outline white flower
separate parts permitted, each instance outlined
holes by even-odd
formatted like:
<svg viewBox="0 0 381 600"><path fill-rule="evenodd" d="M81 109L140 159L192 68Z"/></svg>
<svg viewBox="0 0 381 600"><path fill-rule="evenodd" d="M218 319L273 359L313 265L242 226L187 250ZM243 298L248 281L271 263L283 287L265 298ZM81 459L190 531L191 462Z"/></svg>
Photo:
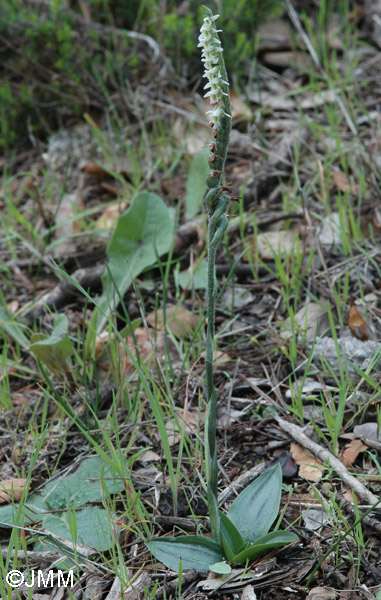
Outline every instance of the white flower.
<svg viewBox="0 0 381 600"><path fill-rule="evenodd" d="M224 112L222 107L220 106L219 106L213 110L207 111L206 115L207 114L210 114L211 116L210 120L213 125L215 126L217 123L220 117L223 113Z"/></svg>
<svg viewBox="0 0 381 600"><path fill-rule="evenodd" d="M228 96L228 82L222 78L220 66L220 57L223 50L218 35L221 30L216 29L214 23L219 15L205 17L202 26L201 25L198 47L202 48L202 61L205 67L205 71L203 76L207 78L207 83L204 87L205 92L204 97L209 99L214 109L206 113L211 115L211 122L215 127L222 114L227 114L223 109L222 103L224 96Z"/></svg>

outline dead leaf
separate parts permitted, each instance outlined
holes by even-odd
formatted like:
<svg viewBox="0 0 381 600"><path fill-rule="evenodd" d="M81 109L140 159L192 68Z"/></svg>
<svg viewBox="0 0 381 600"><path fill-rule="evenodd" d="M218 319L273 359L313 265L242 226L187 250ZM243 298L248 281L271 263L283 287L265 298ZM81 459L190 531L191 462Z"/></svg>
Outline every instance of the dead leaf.
<svg viewBox="0 0 381 600"><path fill-rule="evenodd" d="M75 193L65 194L62 198L57 211L55 220L57 225L55 231L55 237L58 242L55 246L55 251L59 256L70 255L73 249L72 236L79 232L81 228L80 221L74 217L77 209L80 210L84 207L79 194L75 192L73 192Z"/></svg>
<svg viewBox="0 0 381 600"><path fill-rule="evenodd" d="M257 600L257 596L252 585L247 585L249 586L244 587L243 592L242 590L241 600Z"/></svg>
<svg viewBox="0 0 381 600"><path fill-rule="evenodd" d="M165 312L166 316L166 324L170 331L178 338L190 338L199 324L199 315L191 312L182 305L172 305L167 307ZM160 330L164 327L164 313L163 309L151 312L147 317L147 322L151 327L155 327Z"/></svg>
<svg viewBox="0 0 381 600"><path fill-rule="evenodd" d="M274 254L285 257L291 254L295 250L298 232L293 230L280 230L278 231L270 231L265 233L261 233L252 239L251 250L253 258L255 258L255 248L263 260L274 260Z"/></svg>
<svg viewBox="0 0 381 600"><path fill-rule="evenodd" d="M352 184L348 179L347 175L343 171L339 170L331 170L331 176L333 183L337 189L344 193L345 192L355 193L358 189L358 184Z"/></svg>
<svg viewBox="0 0 381 600"><path fill-rule="evenodd" d="M367 439L375 441L381 442L381 432L378 425L375 421L373 422L369 422L358 425L355 426L353 431L356 436Z"/></svg>
<svg viewBox="0 0 381 600"><path fill-rule="evenodd" d="M342 495L342 496L344 499L352 504L354 504L353 497L353 490L346 490ZM357 494L355 494L356 502L360 503L360 499Z"/></svg>
<svg viewBox="0 0 381 600"><path fill-rule="evenodd" d="M333 212L322 220L318 228L318 235L319 243L326 249L330 249L334 245L341 245L342 241L342 231L340 215L337 213Z"/></svg>
<svg viewBox="0 0 381 600"><path fill-rule="evenodd" d="M21 499L27 480L19 478L15 478L6 480L0 482L0 503L15 501L19 501Z"/></svg>
<svg viewBox="0 0 381 600"><path fill-rule="evenodd" d="M139 461L144 462L152 462L159 463L160 461L160 456L152 450L148 449L141 454L139 456Z"/></svg>
<svg viewBox="0 0 381 600"><path fill-rule="evenodd" d="M118 197L119 193L119 191L117 187L112 185L105 182L101 182L100 185L100 187L111 194L116 197Z"/></svg>
<svg viewBox="0 0 381 600"><path fill-rule="evenodd" d="M326 511L316 508L310 508L302 516L305 527L311 531L315 531L321 529L329 520L329 516Z"/></svg>
<svg viewBox="0 0 381 600"><path fill-rule="evenodd" d="M307 306L303 307L295 314L293 320L289 317L279 323L282 329L279 335L283 339L287 339L298 335L305 339L308 343L311 341L317 336L322 334L329 326L329 320L326 308L315 302L310 302Z"/></svg>
<svg viewBox="0 0 381 600"><path fill-rule="evenodd" d="M155 331L149 328L148 331L144 328L137 327L134 331L134 335L129 335L126 340L128 351L123 343L119 341L119 356L122 363L122 369L125 374L133 374L137 379L138 375L135 371L134 359L139 362L146 364L149 368L154 366L155 354L161 361L165 351L165 341L163 333L155 336ZM111 343L107 332L103 332L97 337L96 344L97 367L101 372L106 373L110 371L112 363L112 359L109 347Z"/></svg>
<svg viewBox="0 0 381 600"><path fill-rule="evenodd" d="M183 116L176 118L173 124L172 131L173 136L185 150L191 154L199 152L202 148L206 147L210 144L211 138L210 128L207 125L210 116L205 113L210 109L210 104L205 101L203 101L200 106L200 111L205 117L205 123L200 123L200 114L195 112L194 107L190 106L185 109L191 116L188 118L184 118ZM190 118L193 124L192 128L189 128L189 118Z"/></svg>
<svg viewBox="0 0 381 600"><path fill-rule="evenodd" d="M306 110L311 108L315 108L323 105L327 103L333 103L337 101L337 95L338 95L336 91L331 89L323 90L318 93L308 97L300 101L299 105L302 110Z"/></svg>
<svg viewBox="0 0 381 600"><path fill-rule="evenodd" d="M19 307L19 303L18 300L14 299L7 303L7 307L9 311L13 314L15 314L17 311Z"/></svg>
<svg viewBox="0 0 381 600"><path fill-rule="evenodd" d="M241 96L232 90L230 93L231 106L232 114L232 120L235 121L239 120L239 121L251 119L252 113L250 109L244 101Z"/></svg>
<svg viewBox="0 0 381 600"><path fill-rule="evenodd" d="M134 330L134 336L128 336L127 341L128 348L135 360L139 354L139 359L149 366L154 357L154 350L161 355L165 349L165 341L163 335L155 336L155 331L152 329L139 328L139 327ZM123 370L127 372L133 372L135 367L129 354L125 349L124 344L120 343L119 345L121 356L124 356L123 365Z"/></svg>
<svg viewBox="0 0 381 600"><path fill-rule="evenodd" d="M213 363L215 366L220 365L222 365L229 362L233 362L234 360L231 356L224 352L220 350L216 350L213 354ZM206 358L206 352L202 351L200 355L201 358L204 359Z"/></svg>
<svg viewBox="0 0 381 600"><path fill-rule="evenodd" d="M351 330L354 336L361 341L365 341L369 339L368 325L362 313L361 309L353 304L350 309L348 323Z"/></svg>
<svg viewBox="0 0 381 600"><path fill-rule="evenodd" d="M347 444L344 449L340 457L341 462L343 463L346 468L350 467L355 461L360 453L367 449L368 447L362 443L361 439L354 439Z"/></svg>
<svg viewBox="0 0 381 600"><path fill-rule="evenodd" d="M283 132L287 131L296 130L298 126L298 122L294 119L290 118L289 119L285 118L266 118L264 125L266 131L270 131Z"/></svg>
<svg viewBox="0 0 381 600"><path fill-rule="evenodd" d="M381 227L381 222L376 212L376 215L371 214L369 215L360 215L360 224L361 234L368 239L373 235L379 236Z"/></svg>
<svg viewBox="0 0 381 600"><path fill-rule="evenodd" d="M297 51L283 51L279 52L264 52L262 58L263 62L269 65L282 68L294 68L311 67L312 62L309 56L305 53Z"/></svg>
<svg viewBox="0 0 381 600"><path fill-rule="evenodd" d="M180 441L181 431L183 428L187 435L196 434L200 424L200 422L203 422L203 419L200 415L199 411L189 411L177 410L178 425L173 418L167 422L165 427L168 435L168 442L171 447Z"/></svg>
<svg viewBox="0 0 381 600"><path fill-rule="evenodd" d="M258 28L257 34L259 38L259 52L270 51L282 51L286 48L290 48L290 32L288 22L282 18L274 18L265 23Z"/></svg>
<svg viewBox="0 0 381 600"><path fill-rule="evenodd" d="M337 597L337 593L333 590L326 588L321 587L312 588L308 595L306 600L335 600Z"/></svg>
<svg viewBox="0 0 381 600"><path fill-rule="evenodd" d="M303 447L295 443L291 443L290 448L291 455L295 461L299 466L299 475L310 481L318 482L322 478L324 470L325 470L323 466L312 454L312 453Z"/></svg>
<svg viewBox="0 0 381 600"><path fill-rule="evenodd" d="M106 170L100 165L96 163L90 162L85 162L80 165L80 170L84 173L97 176L100 179L105 178L109 178L110 176L109 172Z"/></svg>
<svg viewBox="0 0 381 600"><path fill-rule="evenodd" d="M293 110L295 107L295 100L280 94L275 94L271 91L258 91L256 88L249 92L249 99L252 103L269 108L276 110L283 110L281 111Z"/></svg>
<svg viewBox="0 0 381 600"><path fill-rule="evenodd" d="M95 225L97 229L108 230L110 231L113 230L120 215L125 211L127 207L127 202L115 204L106 207L102 214L97 220Z"/></svg>

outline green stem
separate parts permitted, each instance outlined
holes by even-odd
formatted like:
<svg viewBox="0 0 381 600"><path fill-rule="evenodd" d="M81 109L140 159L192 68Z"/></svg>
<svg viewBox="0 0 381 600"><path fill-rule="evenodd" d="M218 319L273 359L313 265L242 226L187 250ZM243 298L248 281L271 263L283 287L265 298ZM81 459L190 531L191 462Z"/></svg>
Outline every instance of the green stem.
<svg viewBox="0 0 381 600"><path fill-rule="evenodd" d="M208 190L205 201L209 211L208 228L208 261L207 284L207 316L208 320L206 342L206 371L208 407L206 450L207 472L207 493L210 524L213 539L220 544L220 520L218 508L218 473L216 431L216 418L217 398L214 384L213 369L214 338L215 330L215 309L217 293L217 285L215 267L216 249L226 230L228 222L225 214L229 201L229 197L223 194L221 183L228 148L231 125L231 110L226 70L222 54L219 53L218 64L220 72L225 83L221 84L223 93L223 112L213 128L213 140L209 161L210 171L206 179ZM204 6L204 15L212 18L212 11Z"/></svg>
<svg viewBox="0 0 381 600"><path fill-rule="evenodd" d="M210 244L208 250L207 296L208 305L207 316L208 322L207 326L206 347L206 368L207 388L208 404L207 439L208 485L207 490L209 514L212 536L216 541L220 542L220 528L217 499L218 491L218 473L216 439L216 407L217 399L214 385L213 368L214 335L215 327L215 295L216 287L215 260L216 248L215 244ZM211 219L209 219L208 240L212 239L215 233L212 229L211 224Z"/></svg>

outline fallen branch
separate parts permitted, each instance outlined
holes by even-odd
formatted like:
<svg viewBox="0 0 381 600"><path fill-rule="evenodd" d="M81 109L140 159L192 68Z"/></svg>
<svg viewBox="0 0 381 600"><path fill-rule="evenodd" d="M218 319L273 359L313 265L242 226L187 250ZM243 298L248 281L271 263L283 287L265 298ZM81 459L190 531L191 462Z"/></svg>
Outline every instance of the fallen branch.
<svg viewBox="0 0 381 600"><path fill-rule="evenodd" d="M330 466L344 482L350 488L365 502L370 505L378 503L380 499L366 488L361 482L349 473L343 463L327 450L309 438L300 427L283 419L276 415L275 418L282 430L286 432L290 436L298 443L313 453L315 457L319 459L322 463L327 462Z"/></svg>
<svg viewBox="0 0 381 600"><path fill-rule="evenodd" d="M256 465L247 471L243 472L239 477L221 492L218 496L218 503L220 507L232 498L234 498L255 479L260 475L266 470L266 463L263 462L257 465Z"/></svg>

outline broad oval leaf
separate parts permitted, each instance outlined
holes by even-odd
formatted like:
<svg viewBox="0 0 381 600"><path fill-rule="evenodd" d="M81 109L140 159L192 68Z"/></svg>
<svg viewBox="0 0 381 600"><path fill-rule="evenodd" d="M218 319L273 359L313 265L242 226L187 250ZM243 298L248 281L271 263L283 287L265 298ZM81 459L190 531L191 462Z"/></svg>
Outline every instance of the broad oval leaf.
<svg viewBox="0 0 381 600"><path fill-rule="evenodd" d="M232 569L231 568L229 564L228 564L224 561L216 563L210 565L210 571L211 571L216 574L221 575L226 575L230 573Z"/></svg>
<svg viewBox="0 0 381 600"><path fill-rule="evenodd" d="M282 478L280 465L278 464L268 470L259 477L238 496L233 502L228 513L228 517L235 526L245 542L252 543L268 532L278 513L280 504Z"/></svg>
<svg viewBox="0 0 381 600"><path fill-rule="evenodd" d="M107 248L107 254L109 258L108 269L103 278L104 293L98 302L99 312L95 314L96 330L99 334L108 318L133 281L142 271L156 262L157 258L169 251L173 237L173 212L166 206L161 198L154 193L143 191L135 195L128 210L119 217L113 236ZM118 289L118 293L114 291L114 286Z"/></svg>
<svg viewBox="0 0 381 600"><path fill-rule="evenodd" d="M244 545L244 541L241 536L239 532L231 521L224 513L220 512L220 521L221 543L226 559L229 561L233 560L234 556L241 550Z"/></svg>
<svg viewBox="0 0 381 600"><path fill-rule="evenodd" d="M182 536L175 538L154 538L146 542L147 547L155 558L174 571L179 572L180 564L181 560L183 570L188 569L195 569L199 571L209 571L211 565L223 561L223 554L220 545L212 539L200 536Z"/></svg>
<svg viewBox="0 0 381 600"><path fill-rule="evenodd" d="M50 336L40 333L33 334L31 338L30 351L46 365L50 370L61 370L65 371L67 367L67 360L74 352L72 343L68 334L68 322L67 317L63 314L59 314L55 319L53 330Z"/></svg>
<svg viewBox="0 0 381 600"><path fill-rule="evenodd" d="M272 548L280 547L284 545L292 543L298 540L298 537L292 532L280 530L268 533L260 538L251 546L237 554L231 561L235 563L242 563L247 560L251 560L265 553Z"/></svg>

